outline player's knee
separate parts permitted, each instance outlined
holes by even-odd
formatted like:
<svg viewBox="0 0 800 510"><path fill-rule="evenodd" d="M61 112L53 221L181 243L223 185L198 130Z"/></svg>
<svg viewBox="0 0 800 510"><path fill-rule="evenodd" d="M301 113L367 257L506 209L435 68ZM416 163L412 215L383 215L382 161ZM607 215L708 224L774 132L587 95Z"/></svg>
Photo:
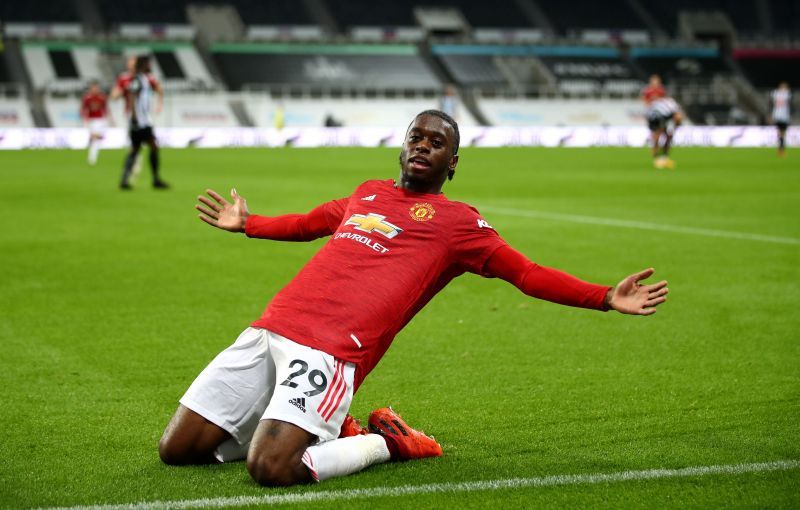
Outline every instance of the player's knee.
<svg viewBox="0 0 800 510"><path fill-rule="evenodd" d="M287 462L275 455L249 455L247 459L247 470L254 481L263 486L273 487L274 486L289 486L297 483L293 471Z"/></svg>
<svg viewBox="0 0 800 510"><path fill-rule="evenodd" d="M171 436L165 436L159 441L158 450L161 461L169 465L182 465L189 464L191 457L189 448L177 441Z"/></svg>

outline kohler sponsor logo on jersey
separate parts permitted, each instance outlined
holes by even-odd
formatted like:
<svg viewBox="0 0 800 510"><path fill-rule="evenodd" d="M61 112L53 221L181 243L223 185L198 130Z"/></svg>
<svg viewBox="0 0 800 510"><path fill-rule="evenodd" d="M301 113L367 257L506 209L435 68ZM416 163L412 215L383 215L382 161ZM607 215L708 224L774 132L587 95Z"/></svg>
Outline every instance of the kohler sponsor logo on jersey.
<svg viewBox="0 0 800 510"><path fill-rule="evenodd" d="M377 252L382 254L386 253L390 250L379 243L378 243L366 236L361 235L350 232L339 232L334 235L333 239L350 239L362 244Z"/></svg>

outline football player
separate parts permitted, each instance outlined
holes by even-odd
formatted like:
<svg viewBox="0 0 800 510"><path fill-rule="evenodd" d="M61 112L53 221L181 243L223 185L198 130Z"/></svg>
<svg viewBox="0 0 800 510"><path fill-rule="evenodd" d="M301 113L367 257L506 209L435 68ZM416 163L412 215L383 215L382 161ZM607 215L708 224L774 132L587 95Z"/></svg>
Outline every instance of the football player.
<svg viewBox="0 0 800 510"><path fill-rule="evenodd" d="M778 153L779 157L785 157L785 138L787 129L791 119L790 109L791 99L791 92L788 82L783 81L779 84L778 88L771 92L771 98L773 106L771 118L777 129L778 133Z"/></svg>
<svg viewBox="0 0 800 510"><path fill-rule="evenodd" d="M91 166L96 164L101 144L108 122L109 113L107 103L107 96L102 91L98 82L91 82L87 91L82 98L80 111L80 115L84 123L89 129L88 162Z"/></svg>
<svg viewBox="0 0 800 510"><path fill-rule="evenodd" d="M391 408L378 409L370 415L366 432L347 415L354 394L388 349L397 333L450 281L466 272L506 280L528 295L566 305L638 315L651 315L666 299L668 283L642 284L654 271L649 268L629 276L614 287L587 283L561 271L537 265L506 242L473 206L448 199L441 191L445 182L455 176L458 161L459 131L455 120L437 109L419 113L408 128L400 155L400 174L397 180L370 180L359 185L349 197L325 202L308 213L268 217L250 213L245 199L232 189L230 202L212 190L198 199L199 218L213 227L253 238L288 241L308 241L329 236L328 242L271 301L262 315L207 366L186 391L158 446L162 461L169 464L195 464L244 459L251 477L262 486L289 485L347 475L377 463L440 456L443 450L434 439L412 428Z"/></svg>
<svg viewBox="0 0 800 510"><path fill-rule="evenodd" d="M154 95L158 97L158 105L163 95L163 90L160 85L150 74L150 63L148 55L137 56L134 74L125 86L126 107L129 123L129 134L131 142L131 148L124 163L120 186L124 190L131 189L130 181L133 168L143 143L149 146L149 157L152 176L152 186L157 189L165 189L170 186L160 178L159 169L159 149L153 130L151 115Z"/></svg>
<svg viewBox="0 0 800 510"><path fill-rule="evenodd" d="M646 115L649 128L651 132L651 151L654 159L653 163L655 168L674 168L675 162L668 157L675 130L683 123L683 112L675 100L669 97L654 99L650 104Z"/></svg>

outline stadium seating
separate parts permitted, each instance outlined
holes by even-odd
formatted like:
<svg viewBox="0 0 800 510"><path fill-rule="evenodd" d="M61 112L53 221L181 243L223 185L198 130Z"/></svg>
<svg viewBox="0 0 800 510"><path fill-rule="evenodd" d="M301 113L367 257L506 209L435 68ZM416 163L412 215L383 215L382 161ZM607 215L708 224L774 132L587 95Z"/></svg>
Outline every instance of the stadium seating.
<svg viewBox="0 0 800 510"><path fill-rule="evenodd" d="M159 0L95 0L107 22L112 25L123 23L187 23L186 6L188 2L179 0L166 2Z"/></svg>
<svg viewBox="0 0 800 510"><path fill-rule="evenodd" d="M313 17L306 10L303 2L295 0L271 0L267 1L257 0L231 0L224 3L231 4L236 8L246 25L310 25L315 23Z"/></svg>
<svg viewBox="0 0 800 510"><path fill-rule="evenodd" d="M0 2L0 21L7 23L10 22L35 22L39 23L70 22L78 22L79 18L73 2L54 0L38 0L34 2Z"/></svg>
<svg viewBox="0 0 800 510"><path fill-rule="evenodd" d="M634 48L631 52L635 64L641 67L648 74L658 73L665 82L680 80L709 80L717 73L729 74L733 71L715 49L711 48L704 49L700 48Z"/></svg>
<svg viewBox="0 0 800 510"><path fill-rule="evenodd" d="M345 27L358 26L414 26L416 22L413 11L414 4L389 0L350 0L348 1L329 1L327 4L341 26ZM432 0L425 3L425 7L434 8L455 8L461 12L472 27L501 27L505 28L522 27L530 27L530 23L513 0L499 0L490 3L477 0L458 1L454 0Z"/></svg>
<svg viewBox="0 0 800 510"><path fill-rule="evenodd" d="M558 81L560 89L570 94L590 94L604 92L611 94L627 95L641 88L641 83L634 68L626 60L596 57L540 57L541 61Z"/></svg>
<svg viewBox="0 0 800 510"><path fill-rule="evenodd" d="M343 45L298 45L286 46L265 44L261 45L239 45L217 44L211 48L216 63L230 88L236 90L264 85L276 88L293 88L301 90L400 89L438 89L441 85L435 76L418 55L415 46Z"/></svg>
<svg viewBox="0 0 800 510"><path fill-rule="evenodd" d="M645 23L630 8L625 0L614 0L599 2L583 2L579 4L557 0L537 0L538 4L545 12L559 33L566 34L588 28L621 30L626 29L645 29Z"/></svg>
<svg viewBox="0 0 800 510"><path fill-rule="evenodd" d="M123 55L152 54L151 66L154 74L164 85L167 90L187 90L193 88L214 88L216 83L193 45L185 43L161 43L155 44L137 43L106 44L33 42L23 44L22 55L34 89L62 92L75 92L83 90L89 80L97 80L110 86L117 73L124 68Z"/></svg>
<svg viewBox="0 0 800 510"><path fill-rule="evenodd" d="M681 12L707 12L716 11L724 13L730 18L736 28L740 30L751 31L759 29L759 18L756 6L757 2L736 0L674 0L669 2L648 2L647 6L657 21L671 34L676 35L678 31L678 17Z"/></svg>
<svg viewBox="0 0 800 510"><path fill-rule="evenodd" d="M772 0L769 4L772 16L771 18L775 30L780 33L785 33L797 35L800 31L800 4L795 0Z"/></svg>
<svg viewBox="0 0 800 510"><path fill-rule="evenodd" d="M786 81L792 84L800 84L800 50L740 49L734 53L734 58L750 81L755 87L763 89L772 89L781 81Z"/></svg>
<svg viewBox="0 0 800 510"><path fill-rule="evenodd" d="M439 59L457 83L468 86L481 86L506 85L507 81L500 70L495 63L496 57L483 55L458 55L444 54Z"/></svg>
<svg viewBox="0 0 800 510"><path fill-rule="evenodd" d="M658 73L695 123L735 121L741 109L749 119L767 116L767 94L781 79L800 84L799 45L789 34L798 30L797 1L676 0L670 3L622 0L577 5L551 0L500 0L490 3L474 0L432 0L423 5L383 0L316 1L276 0L219 0L162 2L157 0L87 0L79 2L42 1L24 4L1 3L0 12L7 49L0 59L0 96L44 97L33 102L26 116L18 112L18 102L6 108L8 122L67 125L76 121L70 112L89 80L98 80L108 88L123 67L127 55L150 53L153 73L175 99L175 112L160 120L182 126L195 126L204 119L211 125L268 125L278 99L285 105L287 123L322 125L327 115L318 111L323 97L335 105L330 114L348 125L378 125L366 106L371 101L394 112L405 112L406 105L433 104L446 84L454 84L463 100L462 112L468 122L501 123L538 118L518 98L527 98L535 108L547 108L533 99L575 100L574 109L564 106L562 117L546 117L562 123L578 117L611 124L630 121L631 115L612 116L604 105L601 115L587 114L585 100L636 100L649 74ZM710 13L728 18L743 37L723 31L706 43L700 26L696 40L683 13ZM191 111L210 97L223 102L221 111ZM215 14L225 11L228 29L214 32ZM452 29L439 30L429 9L437 10ZM254 99L249 106L237 94ZM659 26L672 37L665 40Z"/></svg>

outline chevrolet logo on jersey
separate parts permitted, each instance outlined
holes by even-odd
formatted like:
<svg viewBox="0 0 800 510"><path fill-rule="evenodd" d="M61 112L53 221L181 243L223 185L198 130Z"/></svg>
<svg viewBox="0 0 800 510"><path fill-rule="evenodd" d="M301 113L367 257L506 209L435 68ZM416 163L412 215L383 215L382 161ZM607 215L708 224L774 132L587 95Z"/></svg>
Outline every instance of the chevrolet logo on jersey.
<svg viewBox="0 0 800 510"><path fill-rule="evenodd" d="M402 229L386 221L385 216L373 213L368 213L367 215L357 214L353 214L344 225L353 225L355 229L367 233L371 233L376 231L389 239L393 238L403 231Z"/></svg>

